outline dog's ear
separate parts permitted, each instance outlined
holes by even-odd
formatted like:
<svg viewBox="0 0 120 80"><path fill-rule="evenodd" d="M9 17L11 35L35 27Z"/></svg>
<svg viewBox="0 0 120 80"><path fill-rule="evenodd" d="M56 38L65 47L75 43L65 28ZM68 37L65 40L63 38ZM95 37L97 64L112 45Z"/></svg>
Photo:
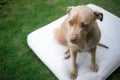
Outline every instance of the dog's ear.
<svg viewBox="0 0 120 80"><path fill-rule="evenodd" d="M94 11L95 19L95 20L98 19L101 21L103 20L103 13L102 13L98 11Z"/></svg>
<svg viewBox="0 0 120 80"><path fill-rule="evenodd" d="M71 10L72 10L73 6L72 7L68 7L67 9L67 13L70 14Z"/></svg>

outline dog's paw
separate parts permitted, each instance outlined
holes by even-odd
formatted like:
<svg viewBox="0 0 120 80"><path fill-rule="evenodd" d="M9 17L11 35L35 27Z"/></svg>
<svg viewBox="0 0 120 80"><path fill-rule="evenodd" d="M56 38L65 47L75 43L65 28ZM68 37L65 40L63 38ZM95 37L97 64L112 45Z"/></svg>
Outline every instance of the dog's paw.
<svg viewBox="0 0 120 80"><path fill-rule="evenodd" d="M66 59L70 58L70 54L68 53L67 52L64 56L65 60Z"/></svg>
<svg viewBox="0 0 120 80"><path fill-rule="evenodd" d="M72 71L70 75L70 79L73 80L75 80L78 74L77 69L76 71Z"/></svg>
<svg viewBox="0 0 120 80"><path fill-rule="evenodd" d="M92 64L91 67L92 71L97 72L98 72L98 65L96 64Z"/></svg>
<svg viewBox="0 0 120 80"><path fill-rule="evenodd" d="M64 54L64 58L66 59L70 58L69 48Z"/></svg>

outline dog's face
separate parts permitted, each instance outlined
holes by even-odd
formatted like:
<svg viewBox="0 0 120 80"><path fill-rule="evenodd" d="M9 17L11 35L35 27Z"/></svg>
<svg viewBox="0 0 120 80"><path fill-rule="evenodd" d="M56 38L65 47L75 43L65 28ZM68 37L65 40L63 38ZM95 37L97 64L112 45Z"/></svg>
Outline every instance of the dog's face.
<svg viewBox="0 0 120 80"><path fill-rule="evenodd" d="M75 44L76 44L80 41L83 41L86 37L87 34L94 25L95 20L98 19L99 19L101 22L103 18L103 14L99 12L95 11L94 11L88 7L86 6L77 6L75 7L68 7L67 12L69 16L69 21L68 21L70 29L70 36L69 34L70 38L70 41Z"/></svg>

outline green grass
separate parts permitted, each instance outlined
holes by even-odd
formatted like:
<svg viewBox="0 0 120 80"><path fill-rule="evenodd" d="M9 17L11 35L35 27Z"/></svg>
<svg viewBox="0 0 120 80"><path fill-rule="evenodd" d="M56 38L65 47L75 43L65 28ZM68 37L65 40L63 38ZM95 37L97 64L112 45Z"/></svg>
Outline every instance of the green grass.
<svg viewBox="0 0 120 80"><path fill-rule="evenodd" d="M26 40L28 34L33 31L45 25L62 16L66 14L66 9L68 6L84 4L93 3L104 8L105 9L120 17L120 0L75 0L0 0L0 80L57 80L57 79L53 74L38 58L34 53L28 46ZM106 80L119 80L120 78L120 68L119 68Z"/></svg>

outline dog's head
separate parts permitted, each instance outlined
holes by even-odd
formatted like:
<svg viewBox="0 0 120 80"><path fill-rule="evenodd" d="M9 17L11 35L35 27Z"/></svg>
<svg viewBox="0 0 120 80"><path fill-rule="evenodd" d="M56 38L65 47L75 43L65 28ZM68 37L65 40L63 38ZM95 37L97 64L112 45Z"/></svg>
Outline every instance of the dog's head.
<svg viewBox="0 0 120 80"><path fill-rule="evenodd" d="M94 26L95 20L97 19L101 21L102 21L103 17L103 14L97 11L93 11L92 9L88 7L83 5L84 6L69 7L67 8L67 12L69 16L69 21L68 21L70 29L70 40L72 43L76 43L81 40L81 41L84 40L87 34Z"/></svg>

